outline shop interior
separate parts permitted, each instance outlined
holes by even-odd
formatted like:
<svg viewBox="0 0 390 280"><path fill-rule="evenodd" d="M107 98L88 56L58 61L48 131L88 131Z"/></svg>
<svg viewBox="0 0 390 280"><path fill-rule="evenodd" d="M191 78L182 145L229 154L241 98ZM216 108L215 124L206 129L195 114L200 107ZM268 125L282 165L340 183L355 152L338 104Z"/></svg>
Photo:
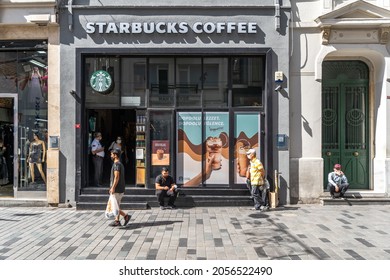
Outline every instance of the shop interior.
<svg viewBox="0 0 390 280"><path fill-rule="evenodd" d="M126 185L135 185L135 175L136 177L135 162L136 136L136 110L114 109L89 109L87 115L89 129L88 134L88 186L94 186L94 167L92 161L92 155L90 151L91 144L94 138L94 132L101 132L102 136L101 144L105 149L105 153L103 165L103 175L102 182L104 187L108 187L110 180L110 174L112 163L110 156L109 147L120 137L125 152L121 160L125 168L125 179Z"/></svg>
<svg viewBox="0 0 390 280"><path fill-rule="evenodd" d="M0 197L13 197L13 156L13 147L14 143L13 130L13 98L0 98Z"/></svg>

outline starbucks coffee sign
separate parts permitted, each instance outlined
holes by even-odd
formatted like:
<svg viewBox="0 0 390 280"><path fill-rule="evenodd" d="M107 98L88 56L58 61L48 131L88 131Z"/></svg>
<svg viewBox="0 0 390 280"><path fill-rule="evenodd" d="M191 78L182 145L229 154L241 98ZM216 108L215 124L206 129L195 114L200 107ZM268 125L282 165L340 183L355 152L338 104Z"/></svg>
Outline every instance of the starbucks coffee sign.
<svg viewBox="0 0 390 280"><path fill-rule="evenodd" d="M89 34L99 33L97 34L151 34L155 33L164 34L186 34L191 31L196 34L200 34L204 33L209 34L220 34L225 33L230 34L234 33L241 34L256 34L258 28L257 23L253 22L196 22L192 24L185 22L88 22L85 26L86 32Z"/></svg>
<svg viewBox="0 0 390 280"><path fill-rule="evenodd" d="M90 79L90 84L93 90L101 94L109 94L113 89L113 81L111 75L107 72L103 70L100 70L93 72Z"/></svg>

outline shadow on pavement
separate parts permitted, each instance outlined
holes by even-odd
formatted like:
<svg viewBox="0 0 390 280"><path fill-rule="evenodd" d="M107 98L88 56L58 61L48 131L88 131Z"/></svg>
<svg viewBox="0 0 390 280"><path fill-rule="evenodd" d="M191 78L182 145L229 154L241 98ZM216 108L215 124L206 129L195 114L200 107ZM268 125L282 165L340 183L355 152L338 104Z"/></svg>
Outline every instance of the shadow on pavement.
<svg viewBox="0 0 390 280"><path fill-rule="evenodd" d="M125 230L133 230L139 228L149 227L156 226L170 225L176 223L181 223L184 221L159 221L155 222L137 223L131 223L131 220L130 223L125 227L120 227L120 229Z"/></svg>

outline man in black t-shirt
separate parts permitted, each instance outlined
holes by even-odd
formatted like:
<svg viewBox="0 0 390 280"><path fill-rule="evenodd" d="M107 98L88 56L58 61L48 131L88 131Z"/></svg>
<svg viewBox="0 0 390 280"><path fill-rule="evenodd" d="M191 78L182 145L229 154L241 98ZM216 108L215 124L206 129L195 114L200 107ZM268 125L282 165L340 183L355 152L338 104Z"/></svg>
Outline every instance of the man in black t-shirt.
<svg viewBox="0 0 390 280"><path fill-rule="evenodd" d="M120 162L119 158L121 153L121 149L112 149L111 152L111 159L113 160L113 164L111 169L110 184L110 188L109 193L114 195L118 203L119 208L119 212L118 216L116 216L114 221L109 225L114 227L122 225L119 220L122 215L124 218L124 226L126 226L130 220L131 216L123 212L120 208L121 201L125 191L125 182L124 167L122 163Z"/></svg>
<svg viewBox="0 0 390 280"><path fill-rule="evenodd" d="M168 208L173 209L177 209L177 208L174 203L176 199L178 191L178 190L173 178L169 175L169 171L167 167L163 167L160 175L157 176L155 181L156 195L157 196L161 211L167 208L164 205L164 197L169 197L168 206Z"/></svg>

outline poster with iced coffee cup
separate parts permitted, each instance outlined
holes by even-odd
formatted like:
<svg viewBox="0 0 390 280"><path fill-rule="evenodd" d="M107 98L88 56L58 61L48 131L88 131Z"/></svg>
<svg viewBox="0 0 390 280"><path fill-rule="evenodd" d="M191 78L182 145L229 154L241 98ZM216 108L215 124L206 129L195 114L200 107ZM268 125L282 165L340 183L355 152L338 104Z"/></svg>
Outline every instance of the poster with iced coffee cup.
<svg viewBox="0 0 390 280"><path fill-rule="evenodd" d="M200 186L204 183L211 184L228 184L229 172L229 136L228 134L229 130L228 113L214 112L208 112L203 114L203 121L202 114L197 112L180 112L177 116L177 121L178 133L177 137L178 141L177 150L177 172L176 179L178 184L183 184L183 187L195 187ZM206 176L206 164L208 163L209 172ZM202 127L204 127L204 139L202 139ZM203 176L202 175L202 160L204 161ZM202 158L202 151L205 153ZM201 179L206 179L203 183Z"/></svg>
<svg viewBox="0 0 390 280"><path fill-rule="evenodd" d="M237 184L245 184L246 180L246 171L250 164L249 160L247 157L246 152L251 148L255 149L257 153L258 158L260 154L259 145L260 141L259 137L260 123L260 115L257 113L236 113L234 121L235 131L235 136L234 141L235 145L234 150L234 165L236 169L234 173L234 182Z"/></svg>
<svg viewBox="0 0 390 280"><path fill-rule="evenodd" d="M210 176L206 181L207 184L220 184L224 185L229 183L229 117L228 113L222 112L204 112L205 138L205 166L211 160L210 164L212 170Z"/></svg>
<svg viewBox="0 0 390 280"><path fill-rule="evenodd" d="M179 112L177 115L177 141L176 163L177 161L176 180L176 184L186 184L189 182L202 172L202 167L201 163L202 159L202 126L201 113L197 112ZM197 187L198 185L192 184L191 186Z"/></svg>
<svg viewBox="0 0 390 280"><path fill-rule="evenodd" d="M153 140L152 143L152 165L170 165L170 161L169 140Z"/></svg>

